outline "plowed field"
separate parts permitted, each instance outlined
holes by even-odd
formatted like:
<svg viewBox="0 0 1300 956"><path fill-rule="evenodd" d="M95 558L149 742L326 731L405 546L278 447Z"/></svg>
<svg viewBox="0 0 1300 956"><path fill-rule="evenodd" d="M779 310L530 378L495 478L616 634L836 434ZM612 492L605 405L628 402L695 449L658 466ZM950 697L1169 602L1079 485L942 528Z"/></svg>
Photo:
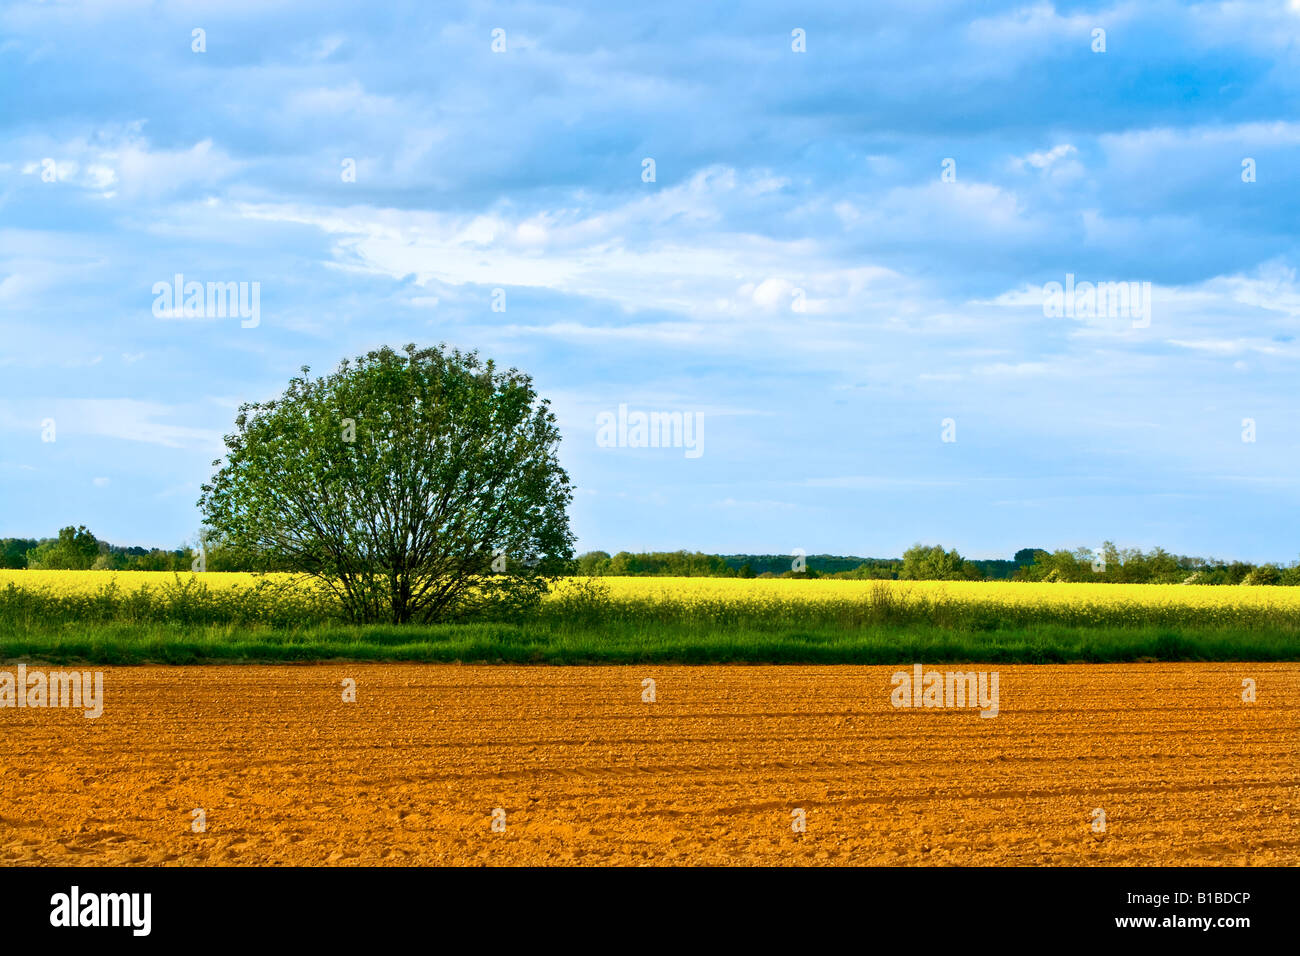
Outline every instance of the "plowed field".
<svg viewBox="0 0 1300 956"><path fill-rule="evenodd" d="M1292 664L980 666L1000 673L1000 713L989 719L970 709L903 709L890 703L892 667L552 667L346 665L105 668L105 712L96 720L65 709L0 709L0 862L71 864L1300 864L1300 666ZM1257 702L1242 702L1245 678L1256 681ZM343 702L342 681L356 680L356 702ZM654 678L656 701L643 702L643 678ZM202 808L207 829L195 833L193 810ZM804 810L806 833L794 832L795 809ZM1105 833L1094 832L1095 809L1105 812Z"/></svg>

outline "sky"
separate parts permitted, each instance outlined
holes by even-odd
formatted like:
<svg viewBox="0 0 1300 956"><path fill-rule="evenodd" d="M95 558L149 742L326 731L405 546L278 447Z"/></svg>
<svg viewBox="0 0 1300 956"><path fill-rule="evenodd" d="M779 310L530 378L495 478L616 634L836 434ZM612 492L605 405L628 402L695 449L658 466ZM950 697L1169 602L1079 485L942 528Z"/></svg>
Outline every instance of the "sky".
<svg viewBox="0 0 1300 956"><path fill-rule="evenodd" d="M17 1L0 3L0 536L46 536L75 523L116 544L176 547L199 533L198 499L241 403L276 397L304 364L319 373L378 346L449 344L526 371L558 415L579 549L897 555L914 542L939 543L973 557L1007 557L1022 547L1155 547L1195 556L1291 562L1300 554L1300 281L1300 2L976 3L467 3ZM691 447L637 447L636 434L599 428L621 409L692 422ZM244 284L247 317L165 302L157 289L182 281ZM1091 308L1093 283L1123 283L1131 298ZM1067 307L1051 308L1053 282L1073 290Z"/></svg>

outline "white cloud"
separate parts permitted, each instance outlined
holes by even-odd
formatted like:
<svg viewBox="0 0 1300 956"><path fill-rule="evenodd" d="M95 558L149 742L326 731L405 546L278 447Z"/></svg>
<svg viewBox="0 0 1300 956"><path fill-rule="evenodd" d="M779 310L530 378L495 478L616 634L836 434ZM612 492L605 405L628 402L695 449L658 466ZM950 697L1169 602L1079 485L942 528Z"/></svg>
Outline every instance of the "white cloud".
<svg viewBox="0 0 1300 956"><path fill-rule="evenodd" d="M792 308L794 288L804 289L806 312L847 313L862 307L864 296L898 302L903 279L890 270L857 262L838 264L824 243L813 239L776 239L754 233L720 230L725 207L754 183L761 192L771 185L763 174L743 178L731 169L710 166L681 185L604 209L560 208L523 217L505 205L474 215L361 207L331 209L285 204L242 204L237 208L248 219L306 224L334 237L335 266L363 273L413 280L417 286L530 287L613 302L626 310L663 309L700 319ZM968 214L988 219L998 212L979 205Z"/></svg>
<svg viewBox="0 0 1300 956"><path fill-rule="evenodd" d="M59 143L38 139L23 141L22 148L26 151L54 159L58 183L74 185L108 199L120 195L132 199L162 197L189 185L215 185L231 177L245 166L208 139L197 142L192 147L173 150L153 149L140 132L141 124L134 123L115 130L101 130L90 138L79 138ZM25 174L40 176L43 169L42 162L29 162L22 167Z"/></svg>
<svg viewBox="0 0 1300 956"><path fill-rule="evenodd" d="M0 402L0 424L11 430L27 430L38 435L42 419L49 417L56 420L58 439L61 443L69 436L82 435L97 436L176 448L198 448L220 450L224 448L221 430L167 422L162 420L177 416L183 409L157 403L121 398L105 399L40 399Z"/></svg>
<svg viewBox="0 0 1300 956"><path fill-rule="evenodd" d="M1064 157L1076 154L1078 150L1071 144L1060 144L1049 150L1030 153L1023 157L1015 158L1014 163L1019 167L1026 165L1039 169L1046 169Z"/></svg>
<svg viewBox="0 0 1300 956"><path fill-rule="evenodd" d="M758 500L740 500L729 497L712 503L714 507L749 511L766 512L776 510L798 510L803 506L793 503L770 499Z"/></svg>
<svg viewBox="0 0 1300 956"><path fill-rule="evenodd" d="M993 184L961 181L960 168L958 182L940 182L937 172L934 180L920 185L893 188L883 195L855 201L842 200L833 208L845 226L859 232L888 236L893 241L933 242L936 236L968 235L990 238L1028 238L1046 232L1048 225L1028 218L1016 193Z"/></svg>
<svg viewBox="0 0 1300 956"><path fill-rule="evenodd" d="M901 478L881 476L852 475L824 478L813 478L797 483L809 487L860 490L889 490L956 486L962 483L954 480L940 479Z"/></svg>
<svg viewBox="0 0 1300 956"><path fill-rule="evenodd" d="M1168 339L1169 344L1193 350L1228 356L1250 351L1262 354L1280 354L1282 350L1263 342L1240 339L1198 339L1194 340Z"/></svg>

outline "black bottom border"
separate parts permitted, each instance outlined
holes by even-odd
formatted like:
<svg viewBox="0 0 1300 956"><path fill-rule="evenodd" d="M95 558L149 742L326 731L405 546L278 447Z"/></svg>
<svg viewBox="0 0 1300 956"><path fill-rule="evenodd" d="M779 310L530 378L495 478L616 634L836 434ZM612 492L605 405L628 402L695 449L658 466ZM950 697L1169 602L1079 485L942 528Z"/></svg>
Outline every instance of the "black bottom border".
<svg viewBox="0 0 1300 956"><path fill-rule="evenodd" d="M79 937L78 944L111 937L126 946L188 941L225 942L345 943L401 934L424 938L436 926L438 937L458 928L496 943L512 935L533 946L548 938L575 940L574 933L598 942L667 946L754 938L769 943L785 933L807 942L835 936L977 946L1048 938L1170 940L1181 946L1196 938L1217 946L1294 930L1297 868L1063 868L608 869L524 868L0 868L0 919L6 941ZM149 935L137 935L131 926L53 926L51 920L69 922L73 887L88 919L99 904L87 895L149 893ZM134 912L142 923L143 896Z"/></svg>

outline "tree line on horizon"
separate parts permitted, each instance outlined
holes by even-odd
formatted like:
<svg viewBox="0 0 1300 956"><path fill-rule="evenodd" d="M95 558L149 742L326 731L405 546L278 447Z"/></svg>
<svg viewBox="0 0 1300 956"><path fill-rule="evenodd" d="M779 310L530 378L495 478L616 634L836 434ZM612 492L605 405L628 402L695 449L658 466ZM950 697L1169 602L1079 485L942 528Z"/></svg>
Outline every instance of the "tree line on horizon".
<svg viewBox="0 0 1300 956"><path fill-rule="evenodd" d="M811 555L801 558L802 570L795 570L796 559L789 555L720 555L686 551L642 553L593 551L577 556L578 574L597 576L697 576L759 578L938 580L1187 584L1217 584L1300 585L1300 561L1285 566L1174 555L1159 547L1144 552L1140 549L1122 549L1107 541L1100 550L1022 548L1010 559L965 559L957 550L918 544L906 550L901 558L864 558L853 556Z"/></svg>
<svg viewBox="0 0 1300 956"><path fill-rule="evenodd" d="M22 538L0 538L0 568L15 570L106 570L191 571L197 552L187 546L169 551L160 548L122 547L98 539L84 526L62 528L57 537L36 539ZM209 556L207 570L244 570L240 563L218 552Z"/></svg>
<svg viewBox="0 0 1300 956"><path fill-rule="evenodd" d="M585 576L639 576L828 579L939 580L1258 585L1300 585L1300 561L1286 566L1173 555L1158 546L1148 551L1120 548L1107 541L1100 550L1022 548L1010 559L970 559L940 546L913 545L899 559L832 555L712 554L682 550L670 552L587 551L570 562L566 573ZM184 572L194 569L199 552L188 546L171 550L118 546L96 538L85 526L62 528L56 538L0 538L0 568L16 570L130 570ZM230 549L219 545L204 547L203 567L211 571L252 571L253 565Z"/></svg>

